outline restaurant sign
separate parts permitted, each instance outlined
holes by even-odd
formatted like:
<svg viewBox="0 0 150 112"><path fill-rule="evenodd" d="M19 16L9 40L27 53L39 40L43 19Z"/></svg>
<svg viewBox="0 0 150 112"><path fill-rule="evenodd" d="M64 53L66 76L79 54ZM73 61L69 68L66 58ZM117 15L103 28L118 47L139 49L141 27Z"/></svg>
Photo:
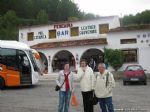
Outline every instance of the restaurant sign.
<svg viewBox="0 0 150 112"><path fill-rule="evenodd" d="M97 25L89 25L85 26L81 26L80 29L80 33L78 34L83 35L93 34L97 33L96 26Z"/></svg>
<svg viewBox="0 0 150 112"><path fill-rule="evenodd" d="M33 37L35 38L33 39L46 39L46 35L44 35L43 31L38 32L38 35Z"/></svg>
<svg viewBox="0 0 150 112"><path fill-rule="evenodd" d="M62 24L56 24L54 25L54 29L56 29L56 34L57 38L63 38L70 37L70 28L74 26L73 25L72 23L64 23Z"/></svg>

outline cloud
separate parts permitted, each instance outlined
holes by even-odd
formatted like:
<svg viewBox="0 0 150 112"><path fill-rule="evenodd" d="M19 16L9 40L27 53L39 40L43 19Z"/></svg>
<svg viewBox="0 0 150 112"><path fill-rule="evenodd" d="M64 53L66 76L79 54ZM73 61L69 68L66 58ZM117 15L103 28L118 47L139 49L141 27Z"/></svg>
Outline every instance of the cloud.
<svg viewBox="0 0 150 112"><path fill-rule="evenodd" d="M121 15L130 14L136 14L138 12L144 11L146 9L150 9L150 0L74 0L76 4L77 3L78 4L80 9L86 12L90 12L96 14L104 16L113 15L119 15L123 14Z"/></svg>

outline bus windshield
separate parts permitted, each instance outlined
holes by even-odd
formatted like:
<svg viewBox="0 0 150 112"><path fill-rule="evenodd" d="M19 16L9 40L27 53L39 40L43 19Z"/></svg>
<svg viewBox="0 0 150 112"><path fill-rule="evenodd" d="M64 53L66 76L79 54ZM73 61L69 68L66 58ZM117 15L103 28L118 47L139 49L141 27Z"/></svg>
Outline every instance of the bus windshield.
<svg viewBox="0 0 150 112"><path fill-rule="evenodd" d="M34 57L32 51L27 51L27 53L28 53L32 63L34 70L34 71L39 72L39 69L37 65Z"/></svg>

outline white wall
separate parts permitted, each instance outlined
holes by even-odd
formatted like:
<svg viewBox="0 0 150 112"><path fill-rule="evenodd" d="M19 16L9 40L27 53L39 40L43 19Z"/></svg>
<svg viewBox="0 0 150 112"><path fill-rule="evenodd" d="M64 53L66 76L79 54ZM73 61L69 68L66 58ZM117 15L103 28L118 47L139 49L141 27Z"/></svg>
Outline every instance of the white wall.
<svg viewBox="0 0 150 112"><path fill-rule="evenodd" d="M150 74L150 61L149 57L150 59L150 30L136 30L134 31L130 31L114 32L110 32L107 36L108 46L107 46L108 48L117 49L129 49L136 48L138 51L138 62L136 63L128 63L124 64L122 68L120 69L122 70L124 69L126 65L131 64L138 64L142 65L144 69L146 69ZM120 44L120 39L133 39L131 38L135 38L137 39L137 43L133 44ZM143 37L143 35L146 35L146 37ZM142 44L141 41L142 40L144 41ZM146 42L148 40L149 42ZM139 36L140 34L140 38Z"/></svg>
<svg viewBox="0 0 150 112"><path fill-rule="evenodd" d="M18 37L20 42L23 42L29 44L27 45L32 45L43 42L50 42L50 40L62 40L68 38L66 39L78 38L83 37L81 38L95 37L99 36L99 24L109 24L109 28L112 29L117 27L121 27L120 26L119 18L116 16L113 16L109 17L104 17L99 19L89 20L81 21L69 22L59 23L55 23L59 25L60 24L72 23L73 25L73 27L79 27L79 31L80 29L80 27L84 26L95 25L96 27L96 29L97 33L91 34L81 35L78 37L70 37L70 35L67 35L65 38L63 35L63 38L49 39L49 36L48 31L54 29L54 25L56 24L49 25L45 25L39 26L41 25L35 26L33 26L21 28L19 30L19 37ZM39 31L42 31L47 38L43 39L35 39L32 41L27 41L27 33L30 32L34 32L34 36L37 36ZM61 29L56 29L62 31L67 29L65 28L59 28Z"/></svg>
<svg viewBox="0 0 150 112"><path fill-rule="evenodd" d="M48 71L50 73L52 72L52 68L51 64L52 66L52 61L54 57L59 51L66 50L72 53L72 54L75 58L76 60L76 54L78 54L78 60L79 58L78 63L80 60L80 59L84 52L88 50L88 49L92 49L93 48L98 49L102 51L103 51L104 46L98 45L91 45L87 46L77 46L71 47L57 48L45 49L41 49L40 51L40 49L36 51L39 51L45 54L47 58L47 60L50 55L51 59L52 60L48 60ZM76 65L77 69L79 67L79 63L78 65L76 61Z"/></svg>
<svg viewBox="0 0 150 112"><path fill-rule="evenodd" d="M139 65L140 63L143 67L143 68L147 70L146 72L150 73L150 47L146 47L148 48L140 48L139 51Z"/></svg>
<svg viewBox="0 0 150 112"><path fill-rule="evenodd" d="M46 26L39 26L31 28L30 27L26 28L23 28L19 29L19 37L18 37L20 42L23 42L29 45L33 45L41 42L41 41L45 42L49 40L48 31L48 30L52 28L52 26L48 25L44 25ZM46 39L41 39L43 40L39 39L35 39L34 41L28 41L27 38L27 33L32 32L34 32L34 36L37 36L38 35L38 31L39 33L41 30L44 34L45 36L46 34ZM23 33L23 37L22 35Z"/></svg>

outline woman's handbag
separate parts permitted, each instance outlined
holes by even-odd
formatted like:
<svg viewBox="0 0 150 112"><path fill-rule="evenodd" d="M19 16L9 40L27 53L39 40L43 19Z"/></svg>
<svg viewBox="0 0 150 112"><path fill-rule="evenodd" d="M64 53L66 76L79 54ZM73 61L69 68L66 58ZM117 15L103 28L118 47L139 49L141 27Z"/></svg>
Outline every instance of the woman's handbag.
<svg viewBox="0 0 150 112"><path fill-rule="evenodd" d="M74 106L78 106L78 102L76 97L73 91L71 98L71 105Z"/></svg>
<svg viewBox="0 0 150 112"><path fill-rule="evenodd" d="M55 91L59 91L61 87L57 85L56 84Z"/></svg>
<svg viewBox="0 0 150 112"><path fill-rule="evenodd" d="M95 105L99 104L98 103L98 99L95 94L95 92L93 92L92 104Z"/></svg>
<svg viewBox="0 0 150 112"><path fill-rule="evenodd" d="M96 96L95 93L94 89L93 91L92 102L93 105L97 105L99 100ZM96 82L97 80L97 75L96 77Z"/></svg>
<svg viewBox="0 0 150 112"><path fill-rule="evenodd" d="M62 88L63 84L64 86L65 80L61 86L56 85L55 90L56 91L58 91Z"/></svg>

